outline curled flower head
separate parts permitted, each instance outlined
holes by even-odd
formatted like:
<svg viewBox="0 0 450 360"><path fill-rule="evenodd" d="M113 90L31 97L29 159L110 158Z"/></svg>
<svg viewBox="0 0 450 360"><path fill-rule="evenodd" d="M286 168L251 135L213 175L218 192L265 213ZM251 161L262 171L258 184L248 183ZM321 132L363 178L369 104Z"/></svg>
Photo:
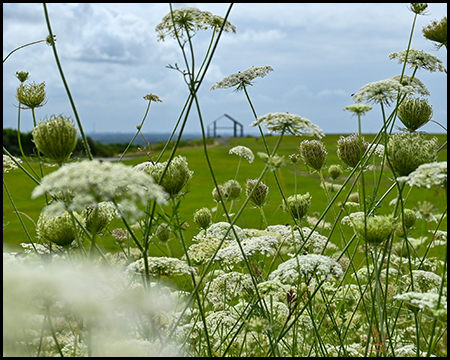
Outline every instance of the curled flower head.
<svg viewBox="0 0 450 360"><path fill-rule="evenodd" d="M352 105L349 105L342 110L352 112L353 114L358 116L365 115L365 113L371 110L372 108L373 107L368 105L362 104L356 104Z"/></svg>
<svg viewBox="0 0 450 360"><path fill-rule="evenodd" d="M437 50L444 46L447 48L447 18L445 15L440 21L434 20L427 26L423 27L422 32L425 38L436 43Z"/></svg>
<svg viewBox="0 0 450 360"><path fill-rule="evenodd" d="M121 163L101 162L94 160L84 160L74 163L65 164L55 171L43 177L41 183L32 191L32 199L47 193L53 196L57 196L65 202L65 208L76 211L83 211L86 206L94 206L103 201L112 201L119 209L121 213L129 214L134 217L138 217L142 214L141 210L137 207L136 202L146 203L149 198L161 203L166 203L167 196L162 187L156 184L151 176L142 172L136 171L132 168Z"/></svg>
<svg viewBox="0 0 450 360"><path fill-rule="evenodd" d="M29 72L21 71L17 71L16 74L16 76L21 83L24 83L29 77Z"/></svg>
<svg viewBox="0 0 450 360"><path fill-rule="evenodd" d="M254 155L252 151L252 150L247 147L239 145L240 146L236 146L229 150L229 154L234 154L247 159L249 163L252 163L254 160Z"/></svg>
<svg viewBox="0 0 450 360"><path fill-rule="evenodd" d="M283 202L283 209L287 212L294 218L300 220L304 217L309 209L311 202L311 197L309 193L302 195L298 194L288 197L285 204Z"/></svg>
<svg viewBox="0 0 450 360"><path fill-rule="evenodd" d="M343 171L342 167L338 164L332 164L334 165L330 165L328 169L329 174L332 180L336 180L343 172Z"/></svg>
<svg viewBox="0 0 450 360"><path fill-rule="evenodd" d="M222 80L218 82L211 86L210 90L221 89L226 89L236 87L235 91L239 91L244 89L245 87L253 85L253 80L258 77L262 77L266 76L269 72L274 70L271 66L261 66L257 67L253 66L252 67L244 71L233 74L226 77Z"/></svg>
<svg viewBox="0 0 450 360"><path fill-rule="evenodd" d="M252 192L255 187L256 187L255 191L253 193L250 198L250 202L257 207L260 207L264 206L267 202L267 196L270 188L261 181L257 184L258 180L259 179L247 179L246 186L246 195L249 196Z"/></svg>
<svg viewBox="0 0 450 360"><path fill-rule="evenodd" d="M70 119L62 115L57 116L53 115L50 119L39 123L32 131L33 140L38 150L48 158L60 165L69 158L76 146L77 142L77 129Z"/></svg>
<svg viewBox="0 0 450 360"><path fill-rule="evenodd" d="M418 15L424 15L428 6L428 4L426 3L410 3L410 5L409 9L414 13Z"/></svg>
<svg viewBox="0 0 450 360"><path fill-rule="evenodd" d="M422 50L412 49L412 48L407 52L406 50L396 53L391 53L389 56L390 59L397 59L399 64L405 63L405 59L411 68L422 68L431 72L439 71L442 72L447 72L443 64L442 60L435 56Z"/></svg>
<svg viewBox="0 0 450 360"><path fill-rule="evenodd" d="M416 98L406 98L399 106L397 112L398 117L408 130L412 132L415 131L430 121L433 115L433 110L431 105L429 105L428 100L424 99Z"/></svg>
<svg viewBox="0 0 450 360"><path fill-rule="evenodd" d="M299 151L300 149L300 154L302 158L306 165L314 169L315 170L320 171L324 166L327 154L327 151L322 141L317 140L305 140L300 143Z"/></svg>
<svg viewBox="0 0 450 360"><path fill-rule="evenodd" d="M32 109L37 107L41 107L45 105L46 101L45 82L38 84L34 83L26 84L21 83L16 92L16 98L19 102L23 109Z"/></svg>
<svg viewBox="0 0 450 360"><path fill-rule="evenodd" d="M150 162L146 162L135 166L135 169L143 171L151 175L165 190L171 197L176 197L187 184L192 177L194 172L189 169L187 159L179 154L173 158L169 165L166 162L154 164ZM164 170L168 166L167 171Z"/></svg>
<svg viewBox="0 0 450 360"><path fill-rule="evenodd" d="M316 136L320 139L324 137L325 135L318 125L316 125L309 120L298 115L286 113L269 113L265 115L260 117L254 122L249 126L257 126L263 123L265 127L269 130L269 133L276 133L287 132L295 136L300 136L305 135Z"/></svg>
<svg viewBox="0 0 450 360"><path fill-rule="evenodd" d="M429 92L423 83L418 79L404 75L400 83L400 76L396 76L383 80L367 84L360 89L358 93L352 95L353 100L358 103L361 102L369 102L369 103L389 105L397 100L399 94L410 95L416 94L424 96L429 94Z"/></svg>
<svg viewBox="0 0 450 360"><path fill-rule="evenodd" d="M337 154L340 160L353 169L356 166L367 149L369 145L368 143L364 141L364 137L361 136L361 140L358 134L354 133L346 137L341 136L337 143Z"/></svg>
<svg viewBox="0 0 450 360"><path fill-rule="evenodd" d="M150 93L150 94L145 95L143 98L146 100L156 102L162 102L162 101L157 95L153 94Z"/></svg>
<svg viewBox="0 0 450 360"><path fill-rule="evenodd" d="M446 187L447 181L447 161L437 162L425 163L419 166L406 177L402 177L396 178L400 182L405 182L411 186L431 188L432 186Z"/></svg>
<svg viewBox="0 0 450 360"><path fill-rule="evenodd" d="M393 133L389 138L386 151L390 160L389 162L393 172L396 177L408 175L415 170L422 164L433 162L437 160L437 137L427 141L423 134L417 133Z"/></svg>
<svg viewBox="0 0 450 360"><path fill-rule="evenodd" d="M211 225L212 221L212 214L210 209L206 207L203 207L203 208L196 210L194 214L194 222L201 228L205 229L205 230Z"/></svg>
<svg viewBox="0 0 450 360"><path fill-rule="evenodd" d="M81 215L82 215L85 221L86 227L89 231L97 233L101 233L110 223L117 213L117 211L114 206L112 202L101 202L94 206L87 206Z"/></svg>
<svg viewBox="0 0 450 360"><path fill-rule="evenodd" d="M392 233L395 229L392 218L386 215L379 216L374 216L362 217L354 221L353 225L356 232L359 236L365 240L367 244L372 245L379 245L385 241Z"/></svg>
<svg viewBox="0 0 450 360"><path fill-rule="evenodd" d="M215 31L219 31L222 26L225 32L231 32L236 33L236 27L228 21L224 24L224 19L207 11L202 11L193 7L181 7L183 8L175 9L164 16L161 23L158 24L155 29L158 34L158 41L164 41L167 36L171 36L175 39L178 38L182 39L186 37L191 37L196 34L198 30L204 30L211 28Z"/></svg>
<svg viewBox="0 0 450 360"><path fill-rule="evenodd" d="M37 222L36 229L39 239L44 242L52 242L61 246L69 246L76 238L76 233L81 228L77 225L74 226L74 222L72 219L72 215L67 211L55 217L51 212L47 206L41 213ZM84 218L73 211L73 216L84 226Z"/></svg>

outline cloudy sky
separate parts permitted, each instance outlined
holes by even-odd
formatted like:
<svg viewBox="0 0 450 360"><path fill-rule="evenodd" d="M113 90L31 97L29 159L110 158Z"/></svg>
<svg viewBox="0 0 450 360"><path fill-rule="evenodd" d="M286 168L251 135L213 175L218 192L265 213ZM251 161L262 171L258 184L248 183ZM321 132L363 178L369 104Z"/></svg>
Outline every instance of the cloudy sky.
<svg viewBox="0 0 450 360"><path fill-rule="evenodd" d="M401 67L396 60L389 60L389 53L406 50L414 16L406 3L323 4L281 3L255 4L235 3L228 19L237 29L236 34L224 32L199 94L202 113L206 125L226 113L244 124L244 134L258 134L257 130L248 126L254 119L244 93L230 90L209 90L211 85L229 75L256 66L270 65L275 70L263 78L258 78L249 93L259 117L272 112L289 112L309 119L328 133L349 133L357 131L357 120L342 108L354 103L350 95L368 83L401 74ZM165 66L176 63L182 68L183 58L175 40L170 38L158 43L155 27L170 10L168 3L77 3L49 3L48 8L53 32L57 37L57 48L67 80L76 104L85 132L133 132L142 119L148 103L142 96L151 93L158 95L163 103L153 103L143 129L144 133L172 131L188 95L182 74ZM30 71L30 81L46 83L48 103L36 111L38 120L56 113L74 117L55 63L51 47L41 43L16 51L3 65L3 127L17 128L17 104L15 92L19 83L14 75L16 71ZM3 59L13 49L24 44L46 38L48 33L42 4L3 3ZM429 101L434 110L434 119L447 127L447 77L444 73L419 70L417 76L430 90ZM446 48L436 51L433 43L423 38L421 29L435 19L440 20L447 12L447 3L431 3L428 8L428 15L418 17L411 46L436 55L447 65ZM362 131L368 133L377 133L382 123L380 106L376 106L363 118ZM222 16L226 14L229 3L175 3L172 7L192 6ZM193 39L199 63L212 33L208 30L199 32ZM198 116L193 112L184 132L200 133ZM31 111L22 112L21 131L32 131ZM430 123L421 129L431 133L444 132L437 124Z"/></svg>

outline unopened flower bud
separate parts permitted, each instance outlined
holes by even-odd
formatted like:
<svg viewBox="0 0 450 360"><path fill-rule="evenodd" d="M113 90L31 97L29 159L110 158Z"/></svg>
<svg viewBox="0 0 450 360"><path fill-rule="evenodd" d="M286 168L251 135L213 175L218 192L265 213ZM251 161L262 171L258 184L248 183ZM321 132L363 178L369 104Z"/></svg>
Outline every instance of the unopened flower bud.
<svg viewBox="0 0 450 360"><path fill-rule="evenodd" d="M36 229L38 236L41 241L45 241L52 242L61 246L69 246L76 238L76 232L79 231L78 224L74 228L74 223L72 219L72 215L66 211L58 216L51 216L45 207L41 213L37 222ZM74 212L73 214L82 225L84 223L83 217Z"/></svg>
<svg viewBox="0 0 450 360"><path fill-rule="evenodd" d="M410 6L410 10L416 14L421 15L423 15L424 14L426 9L427 9L428 5L427 3L411 3Z"/></svg>
<svg viewBox="0 0 450 360"><path fill-rule="evenodd" d="M212 214L209 208L205 207L202 208L197 210L196 210L194 214L194 222L200 227L205 230L211 225L212 221Z"/></svg>
<svg viewBox="0 0 450 360"><path fill-rule="evenodd" d="M89 206L81 213L85 220L86 227L89 231L97 233L101 233L110 223L114 217L116 213L114 206L111 202L100 202L98 204L97 211L93 206Z"/></svg>
<svg viewBox="0 0 450 360"><path fill-rule="evenodd" d="M444 16L440 21L434 20L427 26L422 28L422 32L425 38L436 43L437 49L439 49L443 46L447 47L447 16Z"/></svg>
<svg viewBox="0 0 450 360"><path fill-rule="evenodd" d="M237 200L241 194L242 188L238 181L234 180L227 180L223 185L223 187L227 200Z"/></svg>
<svg viewBox="0 0 450 360"><path fill-rule="evenodd" d="M328 169L329 174L332 180L336 180L343 172L342 167L339 165L330 165Z"/></svg>
<svg viewBox="0 0 450 360"><path fill-rule="evenodd" d="M369 145L368 143L364 141L364 137L359 138L358 134L354 133L346 137L341 136L337 143L337 154L340 160L353 169L357 165L365 151L366 151Z"/></svg>
<svg viewBox="0 0 450 360"><path fill-rule="evenodd" d="M16 76L21 83L24 83L29 77L29 73L24 71L17 71L16 74Z"/></svg>
<svg viewBox="0 0 450 360"><path fill-rule="evenodd" d="M291 214L295 219L302 219L306 214L310 206L311 202L311 197L309 193L302 195L298 194L291 196L287 199L286 203L283 204L283 209L287 212Z"/></svg>
<svg viewBox="0 0 450 360"><path fill-rule="evenodd" d="M394 226L391 216L382 215L380 216L369 216L364 219L364 217L359 219L355 220L354 225L355 230L358 235L365 240L367 244L372 245L379 245L385 241L392 233L394 230Z"/></svg>
<svg viewBox="0 0 450 360"><path fill-rule="evenodd" d="M45 87L45 82L38 84L34 83L26 84L21 83L16 92L16 99L20 102L19 106L22 105L24 109L31 109L45 105L46 96Z"/></svg>
<svg viewBox="0 0 450 360"><path fill-rule="evenodd" d="M393 133L389 138L386 151L388 155L390 165L396 177L405 176L409 175L413 171L420 165L433 162L437 160L437 138L433 138L430 140L426 140L423 134L417 133Z"/></svg>
<svg viewBox="0 0 450 360"><path fill-rule="evenodd" d="M324 165L327 153L324 145L322 141L316 140L305 140L300 143L299 151L300 149L300 154L302 158L306 165L314 169L315 170L320 171Z"/></svg>
<svg viewBox="0 0 450 360"><path fill-rule="evenodd" d="M404 209L403 216L404 214L403 221L404 222L399 223L397 227L395 235L400 236L404 236L403 228L403 224L404 224L405 228L409 229L414 225L417 220L417 216L416 211L415 211L411 209Z"/></svg>
<svg viewBox="0 0 450 360"><path fill-rule="evenodd" d="M155 235L160 241L165 242L169 240L170 236L172 231L168 224L164 223L162 223L156 228Z"/></svg>
<svg viewBox="0 0 450 360"><path fill-rule="evenodd" d="M77 143L77 129L70 119L61 115L59 116L53 116L48 120L42 122L35 127L32 132L33 140L38 150L48 158L54 161L59 165L68 159L75 148Z"/></svg>
<svg viewBox="0 0 450 360"><path fill-rule="evenodd" d="M247 179L246 186L246 195L249 196L254 188L256 187L255 191L253 193L250 198L250 202L256 206L261 207L265 205L267 201L267 197L269 190L269 186L265 185L261 180L257 186L256 186L258 179Z"/></svg>
<svg viewBox="0 0 450 360"><path fill-rule="evenodd" d="M402 102L398 108L397 114L402 123L405 125L408 130L412 132L415 131L430 121L433 115L433 110L431 106L426 99L419 99L407 98Z"/></svg>

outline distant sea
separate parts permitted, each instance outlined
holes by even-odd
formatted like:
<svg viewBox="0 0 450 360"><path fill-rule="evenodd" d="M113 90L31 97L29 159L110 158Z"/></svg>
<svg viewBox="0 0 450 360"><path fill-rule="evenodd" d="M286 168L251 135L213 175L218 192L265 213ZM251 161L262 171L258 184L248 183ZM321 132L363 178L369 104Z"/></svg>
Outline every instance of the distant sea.
<svg viewBox="0 0 450 360"><path fill-rule="evenodd" d="M126 133L96 132L93 133L86 133L86 137L87 136L91 137L94 141L97 141L103 144L124 143L129 143L135 135L135 133ZM144 133L144 137L151 145L159 142L163 142L167 141L170 137L171 133ZM198 139L202 137L202 133L186 133L182 135L182 140L189 140ZM140 133L133 142L133 145L145 146L146 145ZM176 140L178 138L178 134L175 134L172 140Z"/></svg>

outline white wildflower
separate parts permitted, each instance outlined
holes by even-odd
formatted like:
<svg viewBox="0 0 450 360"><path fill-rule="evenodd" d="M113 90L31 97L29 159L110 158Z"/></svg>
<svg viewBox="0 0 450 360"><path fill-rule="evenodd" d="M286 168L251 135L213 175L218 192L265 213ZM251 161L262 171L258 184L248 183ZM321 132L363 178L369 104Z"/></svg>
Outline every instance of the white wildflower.
<svg viewBox="0 0 450 360"><path fill-rule="evenodd" d="M436 162L426 163L418 166L416 170L412 171L408 176L399 177L396 179L400 182L406 182L409 186L424 187L430 188L434 186L442 187L447 185L447 164L446 160L441 162Z"/></svg>
<svg viewBox="0 0 450 360"><path fill-rule="evenodd" d="M207 299L217 308L221 308L223 304L227 304L234 299L238 299L243 296L247 296L253 294L253 284L250 275L237 272L230 272L218 276L213 280L205 285L205 289L207 289Z"/></svg>
<svg viewBox="0 0 450 360"><path fill-rule="evenodd" d="M412 270L412 276L414 285L414 289L419 290L422 292L429 292L438 293L441 285L442 278L438 275L433 272L421 270ZM407 286L411 283L411 275L407 274L402 277L402 279Z"/></svg>
<svg viewBox="0 0 450 360"><path fill-rule="evenodd" d="M344 225L353 226L354 222L357 221L364 219L365 214L363 213L365 212L353 212L355 213L351 213L348 215L343 217L341 221L342 224Z"/></svg>
<svg viewBox="0 0 450 360"><path fill-rule="evenodd" d="M322 280L328 279L333 277L339 279L343 278L343 273L341 265L337 262L329 257L323 255L311 254L297 256L280 264L276 270L269 275L269 280L275 280L287 284L296 284L301 280L308 284L314 276L318 276Z"/></svg>
<svg viewBox="0 0 450 360"><path fill-rule="evenodd" d="M260 117L254 122L249 126L257 126L264 122L264 127L268 129L270 133L278 132L279 133L285 131L295 136L300 136L305 135L316 136L320 139L324 137L325 135L320 127L316 125L309 120L298 115L286 113L269 113L265 115Z"/></svg>
<svg viewBox="0 0 450 360"><path fill-rule="evenodd" d="M43 177L41 183L32 191L32 199L47 193L63 198L69 210L78 211L84 210L86 206L93 206L103 201L111 201L120 206L120 211L138 217L141 213L135 202L145 204L148 199L153 199L159 203L165 203L167 195L159 185L155 184L153 179L150 175L135 171L130 167L121 163L101 162L94 160L85 160L80 162L65 164L55 171Z"/></svg>
<svg viewBox="0 0 450 360"><path fill-rule="evenodd" d="M424 310L428 309L433 310L437 310L437 306L439 297L439 294L427 292L423 293L419 292L407 292L407 293L395 295L394 298L401 301L405 301L413 305L417 305L420 309ZM441 298L440 304L446 311L447 307L447 301L446 297L442 295Z"/></svg>
<svg viewBox="0 0 450 360"><path fill-rule="evenodd" d="M399 64L403 64L406 58L408 64L410 68L415 68L419 67L432 72L438 71L443 72L447 72L443 64L442 60L435 56L422 50L419 50L411 48L408 52L405 50L398 52L391 53L389 56L390 59L397 59Z"/></svg>
<svg viewBox="0 0 450 360"><path fill-rule="evenodd" d="M23 161L19 158L12 156L11 157L7 155L3 154L3 173L7 173L11 170L15 170L18 169L16 162L19 163L23 163Z"/></svg>
<svg viewBox="0 0 450 360"><path fill-rule="evenodd" d="M196 270L188 265L185 261L176 258L164 257L148 257L148 262L149 274L153 276L162 276L185 275L196 274ZM145 270L144 259L140 259L127 266L125 271L126 275L131 276L135 274L145 274Z"/></svg>
<svg viewBox="0 0 450 360"><path fill-rule="evenodd" d="M207 263L211 258L216 251L218 247L222 240L218 237L207 235L197 235L192 239L199 242L190 245L187 252L192 265L201 265ZM183 260L185 257L183 255Z"/></svg>
<svg viewBox="0 0 450 360"><path fill-rule="evenodd" d="M234 154L247 159L249 163L252 163L254 160L254 155L252 151L252 150L247 147L239 145L240 146L236 146L229 150L229 154Z"/></svg>
<svg viewBox="0 0 450 360"><path fill-rule="evenodd" d="M235 91L239 91L244 89L245 87L253 85L253 80L259 77L264 77L274 69L270 66L261 66L257 67L253 66L246 70L228 76L211 86L210 90L221 89L226 89L231 88L236 86Z"/></svg>

